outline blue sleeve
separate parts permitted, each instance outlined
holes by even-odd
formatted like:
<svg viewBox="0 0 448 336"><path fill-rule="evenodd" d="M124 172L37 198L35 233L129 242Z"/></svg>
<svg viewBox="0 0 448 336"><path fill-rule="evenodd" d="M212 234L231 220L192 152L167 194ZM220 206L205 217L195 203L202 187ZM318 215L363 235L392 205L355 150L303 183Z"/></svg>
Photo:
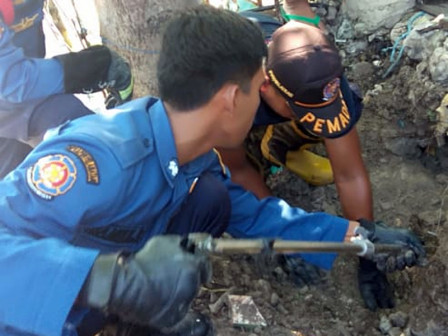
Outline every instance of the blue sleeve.
<svg viewBox="0 0 448 336"><path fill-rule="evenodd" d="M226 177L225 182L228 188L230 196L232 208L231 219L229 224L228 231L232 236L239 238L255 238L260 237L282 239L286 240L339 242L343 241L348 227L348 220L328 214L319 212L313 213L309 213L299 208L288 205L284 200L273 197L269 197L259 201L252 193L248 192L238 185L231 182L230 178ZM326 269L330 269L337 255L328 253L324 254L300 254L304 259L309 262Z"/></svg>
<svg viewBox="0 0 448 336"><path fill-rule="evenodd" d="M0 266L2 270L0 277L0 335L2 329L18 330L17 334L27 334L47 336L57 336L61 335L64 323L99 251L71 246L62 240L46 238L37 240L27 236L12 234L2 223L8 221L8 217L4 216L2 208L2 219L0 225Z"/></svg>
<svg viewBox="0 0 448 336"><path fill-rule="evenodd" d="M24 54L22 49L15 46L12 42L13 32L7 28L0 19L0 99L12 102L20 102L31 99L35 99L58 93L63 93L64 89L63 80L63 68L59 61L55 59L47 59L27 58Z"/></svg>
<svg viewBox="0 0 448 336"><path fill-rule="evenodd" d="M86 249L68 244L82 225L93 225L97 223L112 222L110 213L123 201L123 185L119 182L121 171L118 163L107 149L98 145L86 145L90 142L83 138L73 142L57 138L45 142L38 146L16 170L0 181L0 267L2 271L0 277L0 326L5 325L39 335L60 335L65 320L99 251L95 249Z"/></svg>

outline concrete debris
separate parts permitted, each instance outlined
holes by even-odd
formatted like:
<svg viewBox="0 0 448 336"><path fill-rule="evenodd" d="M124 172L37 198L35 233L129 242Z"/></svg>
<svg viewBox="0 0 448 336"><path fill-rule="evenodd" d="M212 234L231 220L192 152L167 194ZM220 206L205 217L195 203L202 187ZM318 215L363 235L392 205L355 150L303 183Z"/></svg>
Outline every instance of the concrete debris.
<svg viewBox="0 0 448 336"><path fill-rule="evenodd" d="M400 328L405 328L408 322L409 318L409 317L406 313L399 311L389 315L390 323L391 321L392 326Z"/></svg>
<svg viewBox="0 0 448 336"><path fill-rule="evenodd" d="M392 328L392 326L389 319L385 316L381 316L379 328L382 333L387 335L388 333Z"/></svg>
<svg viewBox="0 0 448 336"><path fill-rule="evenodd" d="M421 61L429 58L434 52L436 48L441 47L448 36L448 33L442 30L433 30L422 33L424 29L432 25L432 21L427 21L420 24L416 25L412 31L409 34L404 41L404 50L407 56L411 59ZM424 17L428 18L427 16Z"/></svg>
<svg viewBox="0 0 448 336"><path fill-rule="evenodd" d="M436 82L444 84L448 84L448 51L446 47L437 47L434 51L430 58L429 63L429 71L431 75L432 80Z"/></svg>
<svg viewBox="0 0 448 336"><path fill-rule="evenodd" d="M415 4L415 0L378 0L374 1L368 0L345 0L342 7L344 13L350 18L355 21L363 23L363 31L358 31L359 33L366 34L371 33L382 27L392 28L392 26L400 20L404 13L413 8ZM357 28L361 28L359 25Z"/></svg>
<svg viewBox="0 0 448 336"><path fill-rule="evenodd" d="M259 327L263 327L267 326L266 321L259 311L253 300L251 296L237 295L229 295L228 298L230 309L231 318L233 326L237 327L252 328Z"/></svg>
<svg viewBox="0 0 448 336"><path fill-rule="evenodd" d="M439 145L443 145L445 142L445 135L447 134L448 126L448 94L446 94L442 100L439 107L436 109L437 115L437 123L435 129L435 135Z"/></svg>
<svg viewBox="0 0 448 336"><path fill-rule="evenodd" d="M229 295L235 292L236 288L237 287L232 287L226 291L217 301L212 304L209 305L209 310L210 308L211 313L215 314L219 312L224 306L224 305L228 304L228 299Z"/></svg>

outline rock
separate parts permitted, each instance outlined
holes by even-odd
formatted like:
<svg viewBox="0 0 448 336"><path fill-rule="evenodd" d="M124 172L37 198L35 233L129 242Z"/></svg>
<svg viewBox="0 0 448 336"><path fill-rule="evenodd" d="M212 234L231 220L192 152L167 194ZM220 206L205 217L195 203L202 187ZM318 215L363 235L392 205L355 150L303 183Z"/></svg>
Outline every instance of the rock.
<svg viewBox="0 0 448 336"><path fill-rule="evenodd" d="M331 6L328 9L327 15L326 18L327 22L331 24L332 23L335 21L337 16L338 12L336 8L337 7Z"/></svg>
<svg viewBox="0 0 448 336"><path fill-rule="evenodd" d="M212 292L210 294L209 300L210 304L211 304L215 303L218 299L218 295L217 297L216 293Z"/></svg>
<svg viewBox="0 0 448 336"><path fill-rule="evenodd" d="M357 30L357 31L365 35L369 34L377 30L378 28L383 27L392 28L401 18L403 14L415 5L415 0L378 0L374 1L370 0L345 0L342 6L343 12L349 16L349 18L355 21L364 23L363 31Z"/></svg>
<svg viewBox="0 0 448 336"><path fill-rule="evenodd" d="M263 294L269 297L271 294L271 286L269 282L263 279L259 279L256 283L255 286L256 288L262 292L263 292Z"/></svg>
<svg viewBox="0 0 448 336"><path fill-rule="evenodd" d="M233 326L242 327L249 327L253 328L258 327L263 327L267 326L266 321L259 311L257 307L252 298L252 297L244 295L229 295L228 298L229 305L229 309Z"/></svg>
<svg viewBox="0 0 448 336"><path fill-rule="evenodd" d="M371 63L367 62L358 62L360 63L355 63L352 67L352 75L354 78L355 82L362 80L364 80L372 76L374 72L374 67Z"/></svg>
<svg viewBox="0 0 448 336"><path fill-rule="evenodd" d="M408 57L414 60L424 60L429 58L437 47L442 47L447 35L444 31L440 30L436 30L421 34L417 30L426 27L424 26L418 26L413 29L406 38L403 43L405 52Z"/></svg>
<svg viewBox="0 0 448 336"><path fill-rule="evenodd" d="M229 295L235 291L237 289L234 287L232 287L224 293L217 301L212 304L209 305L210 312L214 314L218 313L221 308L226 304L228 303L228 299Z"/></svg>
<svg viewBox="0 0 448 336"><path fill-rule="evenodd" d="M390 329L388 333L389 336L402 336L403 334L402 330L401 329L397 327L394 327Z"/></svg>
<svg viewBox="0 0 448 336"><path fill-rule="evenodd" d="M354 38L354 32L353 27L351 21L344 19L339 27L337 31L337 39L350 39Z"/></svg>
<svg viewBox="0 0 448 336"><path fill-rule="evenodd" d="M276 307L277 309L281 314L285 315L285 316L289 314L289 311L281 304L280 304Z"/></svg>
<svg viewBox="0 0 448 336"><path fill-rule="evenodd" d="M323 16L324 18L327 14L327 10L324 7L320 7L316 9L315 13L322 18Z"/></svg>
<svg viewBox="0 0 448 336"><path fill-rule="evenodd" d="M389 34L390 40L392 44L400 38L403 34L407 32L407 23L402 21L403 22L398 22L391 30Z"/></svg>
<svg viewBox="0 0 448 336"><path fill-rule="evenodd" d="M382 67L382 61L380 60L375 60L372 62L373 66L380 68L378 67Z"/></svg>
<svg viewBox="0 0 448 336"><path fill-rule="evenodd" d="M392 326L400 328L405 328L408 322L409 318L409 317L406 313L399 311L389 315L389 319L392 325Z"/></svg>
<svg viewBox="0 0 448 336"><path fill-rule="evenodd" d="M380 201L379 204L382 210L385 211L389 210L393 208L394 204L393 202L384 202Z"/></svg>
<svg viewBox="0 0 448 336"><path fill-rule="evenodd" d="M275 307L279 304L280 299L277 293L273 292L271 295L270 302L271 305Z"/></svg>
<svg viewBox="0 0 448 336"><path fill-rule="evenodd" d="M420 153L418 146L417 140L412 138L406 138L402 137L400 138L390 139L385 142L385 148L395 154L399 156L409 157L413 158L415 157L419 157Z"/></svg>
<svg viewBox="0 0 448 336"><path fill-rule="evenodd" d="M436 175L436 178L435 178L437 182L443 185L448 185L448 175L444 174L440 174Z"/></svg>
<svg viewBox="0 0 448 336"><path fill-rule="evenodd" d="M448 50L444 47L437 47L434 51L430 58L429 63L429 71L433 80L440 83L448 84Z"/></svg>
<svg viewBox="0 0 448 336"><path fill-rule="evenodd" d="M446 221L446 213L442 213L441 217L439 211L424 211L419 213L418 212L418 217L425 225L430 226L439 223L439 219L441 223L447 222Z"/></svg>
<svg viewBox="0 0 448 336"><path fill-rule="evenodd" d="M380 330L383 334L387 334L392 328L392 326L389 320L385 315L381 316L379 328Z"/></svg>
<svg viewBox="0 0 448 336"><path fill-rule="evenodd" d="M362 41L354 41L350 42L346 48L347 53L353 55L357 55L363 52L367 49L368 46L367 41L366 41L360 40Z"/></svg>
<svg viewBox="0 0 448 336"><path fill-rule="evenodd" d="M282 280L286 280L288 276L287 275L284 271L280 266L277 266L274 270L275 277L277 278L281 281Z"/></svg>

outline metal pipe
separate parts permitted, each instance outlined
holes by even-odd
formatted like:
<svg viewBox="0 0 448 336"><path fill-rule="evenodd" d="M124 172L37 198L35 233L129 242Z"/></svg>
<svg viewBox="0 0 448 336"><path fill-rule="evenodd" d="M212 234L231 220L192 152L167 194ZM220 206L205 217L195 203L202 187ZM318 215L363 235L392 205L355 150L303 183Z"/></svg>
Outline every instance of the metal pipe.
<svg viewBox="0 0 448 336"><path fill-rule="evenodd" d="M343 242L325 242L303 241L273 240L271 245L271 249L276 252L285 254L290 253L298 253L296 252L309 253L360 253L364 250L363 246L355 243ZM208 250L213 253L241 253L256 254L266 249L269 241L261 239L254 240L250 239L213 239ZM374 249L376 253L396 251L401 250L402 246L387 244L374 244Z"/></svg>

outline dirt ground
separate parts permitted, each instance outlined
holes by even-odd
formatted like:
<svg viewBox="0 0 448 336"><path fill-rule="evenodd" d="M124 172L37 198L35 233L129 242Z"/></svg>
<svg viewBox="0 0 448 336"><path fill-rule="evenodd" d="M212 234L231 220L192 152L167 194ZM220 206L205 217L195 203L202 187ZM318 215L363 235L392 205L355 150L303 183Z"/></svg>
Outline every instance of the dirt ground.
<svg viewBox="0 0 448 336"><path fill-rule="evenodd" d="M364 308L358 289L356 274L357 258L352 256L340 256L324 281L320 285L298 288L274 263L267 267L249 256L213 257L214 277L211 286L203 289L195 303L195 308L211 316L218 336L236 335L311 336L358 336L362 335L419 336L448 336L448 217L448 146L436 147L433 131L436 109L448 89L431 82L420 67L405 58L392 76L386 79L381 79L381 72L387 68L387 55L380 55L377 50L390 45L390 41L374 39L367 49L355 56L345 57L346 74L351 81L358 84L365 95L363 115L357 126L362 142L364 159L370 174L373 190L375 209L375 217L393 225L413 228L424 239L429 253L429 262L426 267L409 269L389 275L397 300L395 309L372 312ZM312 211L322 211L341 215L335 186L312 187L285 169L268 178L268 184L276 195L285 199L291 204ZM266 320L267 326L244 329L232 326L225 297L228 293L233 294L250 295ZM342 50L349 48L348 44L337 45ZM381 61L381 67L373 66L374 61Z"/></svg>
<svg viewBox="0 0 448 336"><path fill-rule="evenodd" d="M212 289L203 289L196 303L196 307L212 316L218 335L288 335L321 336L392 335L439 336L448 335L448 230L447 226L448 194L448 159L446 146L438 147L433 136L434 112L447 89L430 81L424 73L417 72L416 65L404 59L395 73L385 80L380 77L381 71L371 66L373 60L378 58L378 47L372 44L365 52L358 56L345 59L348 79L359 84L366 95L363 115L357 127L362 142L364 159L369 171L373 189L375 208L375 217L393 225L412 228L424 239L429 255L429 263L426 267L409 269L389 275L397 301L394 309L371 312L365 308L358 292L356 274L357 258L349 256L339 257L324 283L316 286L299 288L276 269L263 268L250 256L215 257L214 262L214 277ZM268 178L268 182L275 194L285 199L292 204L310 211L324 211L335 214L341 214L335 186L311 187L290 172L283 170ZM226 293L251 295L267 323L266 327L244 329L233 327L229 318L229 307L221 297ZM380 60L387 63L385 55Z"/></svg>

